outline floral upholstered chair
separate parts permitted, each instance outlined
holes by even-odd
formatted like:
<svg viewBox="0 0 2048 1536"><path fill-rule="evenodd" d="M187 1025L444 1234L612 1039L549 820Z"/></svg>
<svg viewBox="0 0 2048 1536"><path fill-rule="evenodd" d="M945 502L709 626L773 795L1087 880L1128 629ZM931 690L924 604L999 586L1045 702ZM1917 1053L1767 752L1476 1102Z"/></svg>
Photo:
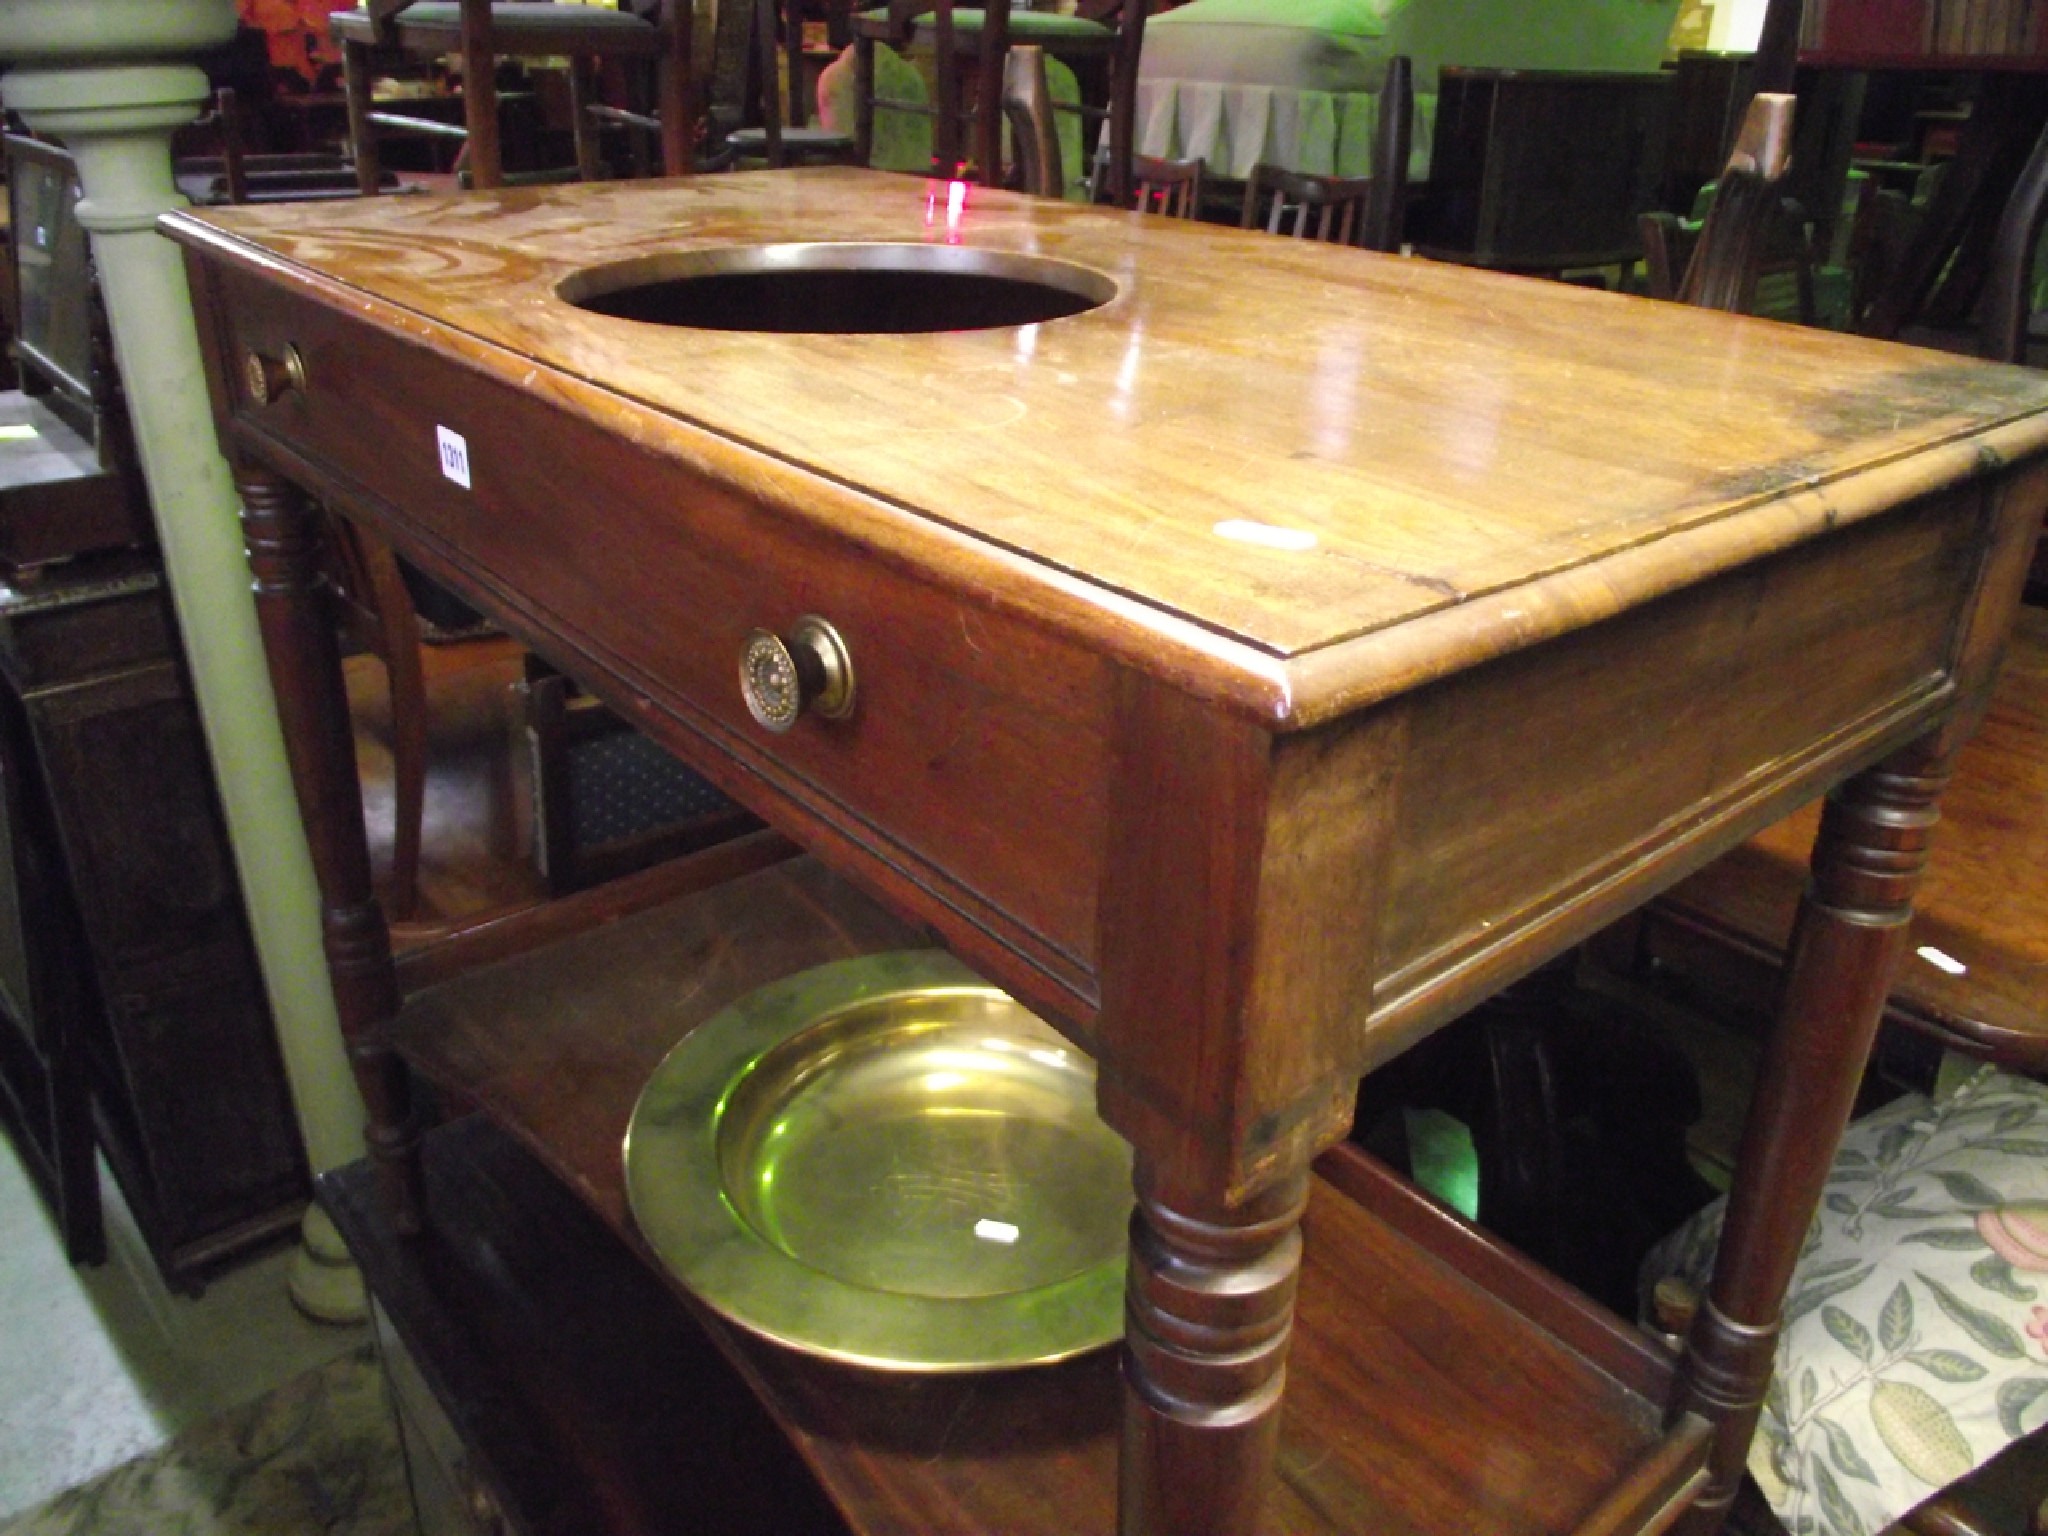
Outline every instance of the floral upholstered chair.
<svg viewBox="0 0 2048 1536"><path fill-rule="evenodd" d="M1845 1136L1787 1298L1774 1378L1749 1456L1750 1474L1792 1536L1866 1536L1894 1525L1943 1532L1974 1529L1968 1525L1923 1523L1911 1513L2016 1441L2048 1424L2048 1086L1985 1065L1939 1102L1911 1094L1854 1123ZM1643 1271L1648 1287L1672 1279L1703 1291L1723 1215L1718 1201L1652 1251Z"/></svg>

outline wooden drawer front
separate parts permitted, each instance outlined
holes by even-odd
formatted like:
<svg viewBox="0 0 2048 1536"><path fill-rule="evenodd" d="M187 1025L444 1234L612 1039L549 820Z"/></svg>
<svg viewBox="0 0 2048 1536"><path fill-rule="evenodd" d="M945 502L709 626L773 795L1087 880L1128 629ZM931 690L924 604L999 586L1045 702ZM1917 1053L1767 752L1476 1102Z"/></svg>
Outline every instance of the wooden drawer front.
<svg viewBox="0 0 2048 1536"><path fill-rule="evenodd" d="M813 842L818 822L864 848L1056 978L1078 1023L1093 1009L1096 898L1105 813L1111 691L1110 667L972 593L937 586L668 456L624 446L538 395L460 368L401 338L226 273L229 385L241 430L284 442L352 504L368 491L374 518L389 521L394 541L510 619L603 614L574 638L584 654L552 656L744 802ZM738 660L750 631L763 626L787 637L796 618L814 612L838 628L854 660L858 701L850 720L804 719L778 737L750 719L738 686ZM289 341L303 356L310 385L265 407L250 401L239 378L245 347L277 355ZM442 474L436 427L459 433L467 445L469 490ZM768 465L781 481L856 505L844 492ZM948 872L973 872L966 890Z"/></svg>
<svg viewBox="0 0 2048 1536"><path fill-rule="evenodd" d="M1975 489L1951 493L1723 578L1720 582L1452 679L1413 699L1381 951L1386 969L1374 1010L1381 1016L1439 985L1514 928L1562 919L1559 949L1589 923L1653 894L1630 883L1657 850L1687 840L1732 810L1737 820L1705 839L1716 847L1792 808L1787 789L1818 790L1817 769L1850 767L1897 730L1900 710L1930 699L1952 665L1961 597L1982 554L1983 502ZM1447 987L1467 1004L1507 979L1459 977ZM1667 882L1705 859L1711 847L1663 872Z"/></svg>

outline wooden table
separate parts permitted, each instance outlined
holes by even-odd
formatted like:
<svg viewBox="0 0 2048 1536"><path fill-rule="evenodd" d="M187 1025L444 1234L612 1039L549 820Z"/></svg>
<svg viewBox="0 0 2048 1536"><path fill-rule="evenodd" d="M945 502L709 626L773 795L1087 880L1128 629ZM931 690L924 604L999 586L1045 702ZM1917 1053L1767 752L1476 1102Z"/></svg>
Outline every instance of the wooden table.
<svg viewBox="0 0 2048 1536"><path fill-rule="evenodd" d="M259 599L325 898L334 981L395 1193L409 1198L404 1079L378 1028L398 1004L364 858L332 645L312 595L310 491L379 531L895 912L923 923L1095 1054L1102 1112L1138 1151L1116 1518L1126 1533L1254 1530L1276 1454L1312 1157L1344 1134L1358 1075L1804 800L1837 785L1715 1284L1678 1371L1608 1365L1651 1405L1610 1492L1569 1482L1606 1433L1562 1428L1557 1387L1512 1367L1521 1336L1404 1335L1404 1318L1463 1282L1376 1239L1336 1248L1374 1329L1348 1346L1386 1401L1348 1399L1305 1334L1287 1435L1320 1436L1314 1466L1281 1447L1286 1528L1660 1530L1673 1515L1710 1529L1733 1491L1769 1364L1773 1318L1863 1061L1950 755L1992 675L2048 487L2048 379L1959 359L1557 286L975 190L957 218L921 181L832 170L171 216L166 229L188 247L219 422L244 495ZM579 313L554 288L587 265L735 245L828 239L1041 255L1108 275L1117 297L1092 312L1036 326L918 335L791 336L673 329ZM749 716L734 669L750 633L813 613L837 627L858 676L854 712L771 735ZM870 1444L804 1442L821 1479L891 1478L862 1529L907 1529L908 1487L936 1486L974 1450L958 1432L913 1455L880 1418ZM1529 1467L1500 1518L1470 1513L1496 1463ZM1316 1180L1318 1250L1364 1220ZM1018 1516L1048 1530L1108 1523L1103 1505ZM1375 1515L1373 1478L1406 1480L1402 1520ZM1427 1384L1478 1366L1449 1415ZM955 1403L1054 1389L984 1381ZM1403 1443L1402 1471L1354 1448ZM1573 1438L1527 1457L1509 1435ZM1032 1446L1067 1428L1041 1403ZM1552 1336L1584 1334L1546 1301Z"/></svg>

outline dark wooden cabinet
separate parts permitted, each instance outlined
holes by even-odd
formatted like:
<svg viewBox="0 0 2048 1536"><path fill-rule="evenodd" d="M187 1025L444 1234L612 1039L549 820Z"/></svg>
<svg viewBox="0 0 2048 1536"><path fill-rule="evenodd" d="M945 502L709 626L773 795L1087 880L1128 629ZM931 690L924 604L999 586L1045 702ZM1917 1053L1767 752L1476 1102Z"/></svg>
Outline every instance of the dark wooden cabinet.
<svg viewBox="0 0 2048 1536"><path fill-rule="evenodd" d="M1525 272L1549 272L1637 260L1641 253L1637 216L1658 204L1673 94L1668 74L1595 73L1449 68L1442 70L1428 189L1415 195L1408 212L1408 236L1422 254L1472 265Z"/></svg>
<svg viewBox="0 0 2048 1536"><path fill-rule="evenodd" d="M74 1259L96 1259L99 1240L93 1141L103 1150L167 1280L188 1286L221 1257L289 1228L303 1206L308 1186L290 1102L195 705L189 690L160 569L148 555L122 554L78 559L28 580L0 581L0 774L5 788L5 869L0 871L0 1005L9 1019L0 1070L32 1161L50 1192Z"/></svg>
<svg viewBox="0 0 2048 1536"><path fill-rule="evenodd" d="M309 1194L303 1155L200 722L188 678L77 205L79 189L69 156L53 145L6 138L20 389L0 396L0 718L0 1097L76 1263L104 1256L95 1150L103 1152L168 1283L190 1287L218 1260L292 1227Z"/></svg>
<svg viewBox="0 0 2048 1536"><path fill-rule="evenodd" d="M535 1159L479 1116L429 1133L424 1164L436 1219L420 1237L400 1237L376 1197L374 1175L363 1162L321 1177L320 1194L373 1288L379 1348L392 1389L416 1509L424 1536L576 1536L625 1531L660 1536L716 1531L732 1536L842 1536L846 1529L731 1364L646 1264Z"/></svg>

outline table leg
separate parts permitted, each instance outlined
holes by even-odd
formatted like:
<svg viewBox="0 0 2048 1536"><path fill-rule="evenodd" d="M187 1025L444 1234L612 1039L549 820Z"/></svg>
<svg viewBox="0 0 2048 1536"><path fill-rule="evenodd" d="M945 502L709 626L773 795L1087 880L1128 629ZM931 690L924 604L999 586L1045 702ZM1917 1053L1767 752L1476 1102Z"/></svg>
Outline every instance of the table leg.
<svg viewBox="0 0 2048 1536"><path fill-rule="evenodd" d="M1199 1192L1169 1189L1140 1159L1128 1274L1118 1528L1126 1536L1245 1536L1257 1530L1277 1450L1280 1411L1302 1245L1300 1224L1309 1186L1305 1167L1235 1211L1213 1210Z"/></svg>
<svg viewBox="0 0 2048 1536"><path fill-rule="evenodd" d="M400 1231L419 1230L418 1142L406 1069L381 1038L381 1027L397 1010L398 996L386 922L374 896L352 732L336 633L322 594L321 513L298 487L271 473L245 464L236 470L258 615L296 793L322 901L323 943L349 1060L368 1112L367 1144Z"/></svg>
<svg viewBox="0 0 2048 1536"><path fill-rule="evenodd" d="M1717 1425L1708 1489L1682 1528L1696 1535L1717 1529L1736 1494L1770 1375L1784 1296L1848 1118L1895 967L1904 949L1912 903L1952 760L1943 740L1929 736L1840 786L1827 804L1813 854L1811 882L1795 924L1777 1019L1747 1119L1710 1290L1692 1325L1678 1407L1702 1413Z"/></svg>

